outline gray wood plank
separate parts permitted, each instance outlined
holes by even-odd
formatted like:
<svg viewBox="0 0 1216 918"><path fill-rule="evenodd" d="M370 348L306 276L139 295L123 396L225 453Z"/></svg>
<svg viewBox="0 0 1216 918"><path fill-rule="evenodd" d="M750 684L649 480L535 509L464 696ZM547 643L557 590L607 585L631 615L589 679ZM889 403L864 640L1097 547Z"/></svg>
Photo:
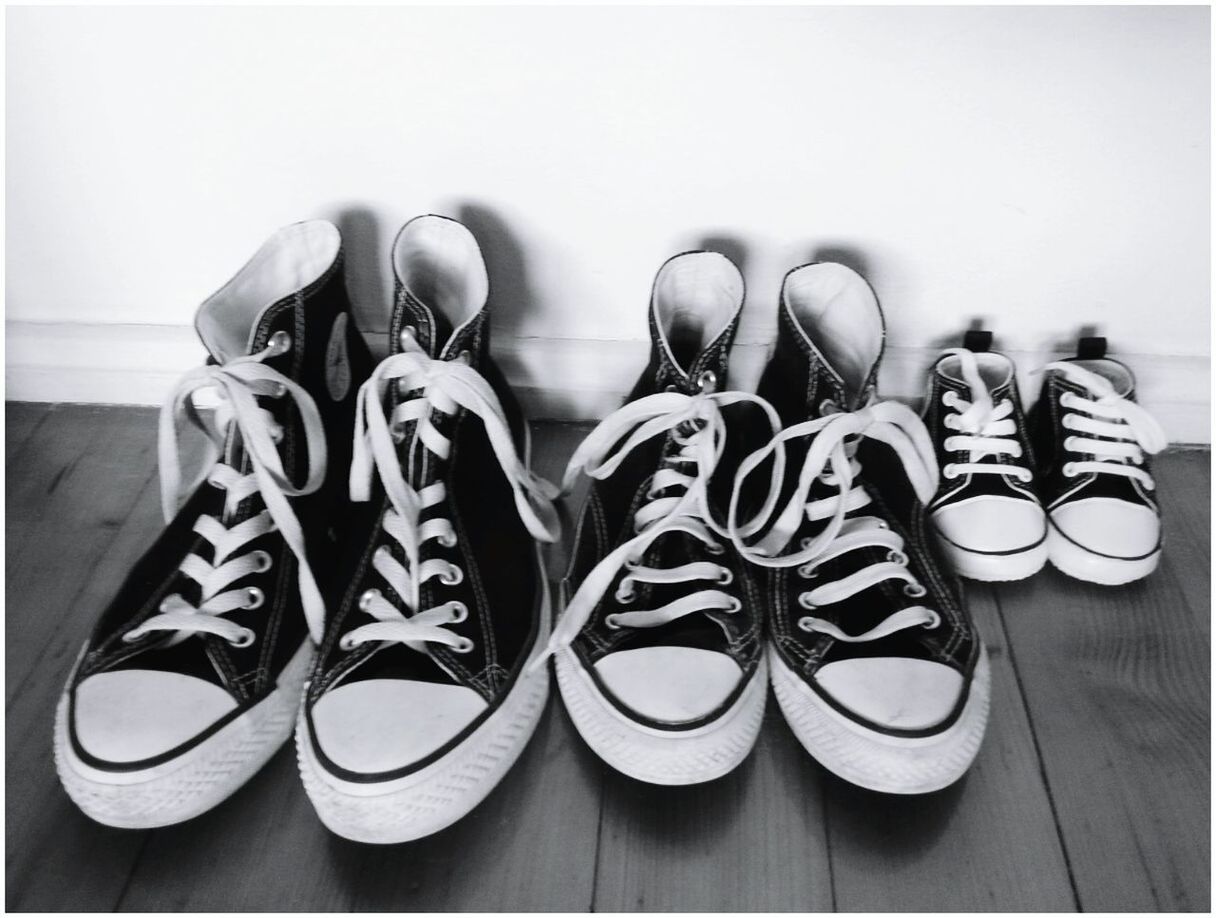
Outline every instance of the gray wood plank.
<svg viewBox="0 0 1216 918"><path fill-rule="evenodd" d="M710 783L686 787L663 787L643 784L604 766L606 774L595 911L823 911L832 907L823 800L817 768L786 727L771 697L765 723L753 754L731 774Z"/></svg>
<svg viewBox="0 0 1216 918"><path fill-rule="evenodd" d="M937 793L911 797L878 794L855 787L829 775L826 790L833 878L837 908L842 911L1044 911L1075 910L1076 903L1023 700L1009 659L1007 642L990 586L967 583L967 597L974 620L985 641L992 670L992 705L987 733L975 764L957 784Z"/></svg>
<svg viewBox="0 0 1216 918"><path fill-rule="evenodd" d="M998 597L1017 672L1024 692L1082 909L1087 910L1209 910L1210 902L1210 643L1194 622L1180 587L1161 572L1139 583L1113 588L1072 581L1050 568L1031 580L1003 586Z"/></svg>
<svg viewBox="0 0 1216 918"><path fill-rule="evenodd" d="M4 417L6 456L6 469L12 468L32 434L46 419L56 406L51 404L18 402L5 402Z"/></svg>
<svg viewBox="0 0 1216 918"><path fill-rule="evenodd" d="M1160 567L1162 574L1175 580L1186 598L1197 627L1210 637L1211 621L1211 536L1210 513L1211 487L1211 455L1210 450L1171 450L1155 459L1152 472L1158 486L1156 493L1162 507L1164 551Z"/></svg>

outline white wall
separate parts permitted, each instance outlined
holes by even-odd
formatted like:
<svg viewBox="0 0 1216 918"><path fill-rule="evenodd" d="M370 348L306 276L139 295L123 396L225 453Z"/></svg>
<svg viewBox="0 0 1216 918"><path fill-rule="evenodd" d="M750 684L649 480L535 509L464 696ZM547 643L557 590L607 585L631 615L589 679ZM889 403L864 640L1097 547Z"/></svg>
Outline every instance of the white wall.
<svg viewBox="0 0 1216 918"><path fill-rule="evenodd" d="M389 280L381 273L392 236L405 218L432 210L463 217L484 240L497 286L517 303L497 325L514 376L532 389L617 390L643 359L646 297L653 272L667 255L717 236L744 253L750 299L742 341L765 342L772 331L777 287L784 269L825 253L864 267L885 304L891 342L913 368L890 385L914 393L919 358L981 316L1030 368L1084 325L1095 325L1134 366L1179 439L1208 439L1210 232L1209 10L1197 7L961 8L42 8L8 8L7 312L9 397L65 397L49 346L83 331L28 322L186 326L196 304L230 275L274 227L310 216L334 218L347 236L355 301L365 331L385 328ZM570 413L596 413L613 396L567 404ZM195 358L184 342L166 373ZM135 342L146 329L104 330ZM598 368L586 354L619 355Z"/></svg>

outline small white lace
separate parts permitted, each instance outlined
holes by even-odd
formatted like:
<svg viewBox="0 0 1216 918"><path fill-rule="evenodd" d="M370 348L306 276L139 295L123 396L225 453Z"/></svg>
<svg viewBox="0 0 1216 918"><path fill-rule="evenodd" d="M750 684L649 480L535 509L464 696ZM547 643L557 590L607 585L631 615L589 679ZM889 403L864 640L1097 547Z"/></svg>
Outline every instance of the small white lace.
<svg viewBox="0 0 1216 918"><path fill-rule="evenodd" d="M955 410L943 417L943 426L960 433L945 438L943 445L947 452L970 451L969 462L947 463L941 470L945 478L952 479L971 474L993 474L1012 475L1027 484L1034 480L1030 468L1008 463L982 461L986 456L1021 458L1024 451L1016 438L1017 428L1012 400L1007 396L996 405L979 371L975 354L966 348L947 349L943 354L957 356L964 381L970 389L971 399L970 403L950 389L942 394L942 405Z"/></svg>
<svg viewBox="0 0 1216 918"><path fill-rule="evenodd" d="M404 478L397 450L409 424L414 422L414 439L441 460L449 458L453 444L431 421L432 411L451 416L461 408L480 418L502 471L510 483L521 520L533 538L548 542L557 539L561 527L551 502L557 495L556 487L532 474L518 457L503 408L490 384L462 357L454 360L432 359L409 333L402 335L403 352L384 359L358 392L354 446L350 477L351 499L362 503L370 499L373 473L378 475L391 505L382 517L382 529L402 550L406 563L399 562L386 544L377 548L373 556L373 567L404 603L404 614L375 587L363 592L359 607L377 621L354 628L341 638L340 646L348 650L367 642L399 643L423 653L427 644L442 644L461 654L473 650L473 642L446 628L467 618L468 610L459 600L420 610L422 584L434 578L449 586L461 582L465 574L459 566L439 558L420 560L424 544L433 540L446 547L454 547L458 537L450 520L439 516L420 522L422 512L443 503L448 495L441 480L415 490ZM388 419L385 415L385 395L393 384L399 394L418 393L399 402Z"/></svg>
<svg viewBox="0 0 1216 918"><path fill-rule="evenodd" d="M1066 437L1063 445L1068 452L1092 458L1066 462L1061 470L1069 479L1084 474L1106 474L1132 478L1149 490L1155 489L1155 484L1147 471L1140 467L1148 454L1157 453L1167 445L1166 435L1156 420L1138 404L1117 394L1108 379L1070 361L1056 361L1047 364L1042 370L1058 372L1087 391L1084 397L1066 391L1058 402L1066 411L1060 422L1063 428L1090 436L1071 435Z"/></svg>
<svg viewBox="0 0 1216 918"><path fill-rule="evenodd" d="M927 592L910 571L903 539L878 516L844 517L871 504L872 500L859 480L861 468L855 452L863 436L878 440L895 449L919 499L927 504L937 489L937 465L929 435L919 417L908 407L896 402L881 402L857 411L833 414L793 425L742 462L736 477L728 514L728 532L737 549L750 562L773 568L798 567L797 574L808 581L819 577L818 565L860 548L887 548L886 560L865 566L853 574L799 593L798 602L807 611L838 603L868 588L889 580L904 580L904 594L914 600ZM822 633L845 642L868 642L914 626L935 627L941 622L938 612L916 603L893 613L872 629L852 636L831 622L808 614L796 623L804 631ZM785 443L801 437L812 437L794 492L764 536L751 545L746 543L747 529L757 530L762 521L769 519L784 476ZM776 481L761 513L744 528L737 523L738 505L746 479L772 455ZM815 538L803 538L798 549L786 555L778 554L791 540L804 519L828 522ZM836 495L809 501L809 491L816 480L838 489Z"/></svg>
<svg viewBox="0 0 1216 918"><path fill-rule="evenodd" d="M191 552L180 565L180 572L198 584L201 598L197 607L175 592L159 605L160 612L122 636L128 643L153 632L176 632L169 645L199 633L213 634L239 647L251 645L254 632L220 616L237 609L258 609L266 599L259 588L227 589L231 584L252 573L267 571L273 561L266 551L239 553L247 544L268 533L278 530L297 560L299 591L312 639L319 643L324 630L324 605L305 555L304 534L287 498L313 493L324 481L327 457L324 429L311 395L289 378L262 363L266 359L286 352L292 343L286 332L275 332L267 348L257 354L191 370L179 382L160 412L159 439L162 503L166 521L171 521L184 501L205 481L226 491L223 519L201 514L192 530L214 547L211 563ZM280 398L290 395L298 409L308 453L308 476L303 486L295 486L284 471L277 447L283 433L270 411L258 405L256 397ZM207 452L200 475L183 488L177 442L178 424L185 417L207 435ZM218 460L233 424L252 470L247 476ZM226 522L243 500L259 493L266 509L230 527ZM213 417L200 413L193 404L194 392L214 388L222 400Z"/></svg>
<svg viewBox="0 0 1216 918"><path fill-rule="evenodd" d="M714 522L706 490L726 444L726 424L720 409L733 403L750 402L764 409L773 432L781 426L775 410L760 397L737 391L713 392L711 374L705 374L702 392L691 396L676 392L658 393L632 401L602 421L580 445L569 462L562 487L568 493L581 471L598 480L610 476L634 449L650 439L670 432L678 449L653 476L644 504L634 514L634 535L605 556L583 580L557 624L546 651L532 666L537 667L550 655L570 646L621 570L626 570L614 598L623 605L634 600L634 584L709 583L708 587L691 591L658 608L610 613L604 619L609 628L658 626L696 612L737 613L742 602L719 587L729 585L733 576L728 568L710 561L698 561L663 569L643 565L643 557L650 545L667 532L684 532L704 544L709 555L722 555L726 530Z"/></svg>

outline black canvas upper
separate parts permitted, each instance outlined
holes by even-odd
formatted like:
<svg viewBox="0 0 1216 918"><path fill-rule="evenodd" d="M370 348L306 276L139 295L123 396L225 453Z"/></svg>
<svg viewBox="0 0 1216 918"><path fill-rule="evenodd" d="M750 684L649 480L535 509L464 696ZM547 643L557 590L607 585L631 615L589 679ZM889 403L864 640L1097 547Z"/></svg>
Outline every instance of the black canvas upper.
<svg viewBox="0 0 1216 918"><path fill-rule="evenodd" d="M75 673L72 688L95 673L120 669L160 670L191 675L223 687L238 703L238 710L256 702L275 686L276 678L309 634L297 585L297 560L276 529L250 542L240 553L264 550L272 562L267 572L250 574L226 588L259 587L266 598L260 608L227 612L224 617L253 631L254 641L243 649L211 634L194 634L173 646L166 646L170 632L151 632L128 644L122 636L158 612L162 600L173 592L196 604L201 588L177 569L187 554L194 553L209 561L213 556L212 544L192 531L197 518L208 513L230 526L266 508L258 492L242 501L231 518L223 518L225 490L203 481L135 566L98 622ZM303 529L310 568L321 587L332 577L333 546L342 536L355 392L371 368L368 349L353 321L344 282L341 250L318 280L263 309L251 336L249 354L262 351L278 331L291 336L288 350L263 362L303 387L312 396L323 422L328 458L323 485L312 494L288 499ZM256 398L284 430L278 449L290 480L303 482L309 470L299 413L290 398ZM224 460L243 474L251 469L234 425L224 452ZM338 341L344 342L350 382L332 386L327 360L339 359Z"/></svg>

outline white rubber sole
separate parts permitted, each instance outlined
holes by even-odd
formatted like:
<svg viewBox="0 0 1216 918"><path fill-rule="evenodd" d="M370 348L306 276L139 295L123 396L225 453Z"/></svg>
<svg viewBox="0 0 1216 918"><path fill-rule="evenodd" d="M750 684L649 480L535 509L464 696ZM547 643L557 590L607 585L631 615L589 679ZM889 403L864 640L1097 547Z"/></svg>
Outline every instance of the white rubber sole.
<svg viewBox="0 0 1216 918"><path fill-rule="evenodd" d="M936 540L958 575L968 579L989 582L1007 582L1025 579L1040 571L1047 562L1049 553L1046 540L1025 551L1011 554L997 555L968 551L940 537Z"/></svg>
<svg viewBox="0 0 1216 918"><path fill-rule="evenodd" d="M248 781L289 738L306 679L313 662L314 651L311 642L306 640L280 675L276 689L254 707L176 759L139 771L115 772L95 768L81 761L73 750L68 734L68 692L63 692L57 708L54 735L54 757L59 778L70 797L84 813L101 824L121 828L147 829L180 823L215 807Z"/></svg>
<svg viewBox="0 0 1216 918"><path fill-rule="evenodd" d="M1049 531L1047 542L1049 559L1056 568L1070 577L1102 585L1121 585L1146 577L1157 568L1161 554L1160 548L1147 558L1131 560L1115 559L1092 553L1070 541L1053 527Z"/></svg>
<svg viewBox="0 0 1216 918"><path fill-rule="evenodd" d="M542 612L540 632L520 676L497 710L458 746L432 764L413 773L391 781L372 783L348 782L331 774L317 761L302 707L296 729L297 758L305 790L323 824L337 835L354 841L377 844L390 844L418 839L442 830L467 814L491 792L522 753L544 712L550 681L547 666L530 672L530 663L543 649L548 641L550 618L548 585L542 564Z"/></svg>
<svg viewBox="0 0 1216 918"><path fill-rule="evenodd" d="M990 671L986 651L982 650L970 688L970 694L958 719L940 734L924 737L899 737L870 730L833 709L784 664L771 646L769 650L773 687L785 719L802 745L825 768L851 783L871 790L894 794L922 794L947 787L964 774L975 759L985 733L990 701Z"/></svg>
<svg viewBox="0 0 1216 918"><path fill-rule="evenodd" d="M763 719L767 693L767 665L764 659L735 703L714 722L686 731L659 730L636 723L623 714L604 697L569 648L558 652L555 661L559 689L567 710L582 738L603 761L629 777L656 785L690 785L709 781L727 774L745 759L755 744Z"/></svg>

